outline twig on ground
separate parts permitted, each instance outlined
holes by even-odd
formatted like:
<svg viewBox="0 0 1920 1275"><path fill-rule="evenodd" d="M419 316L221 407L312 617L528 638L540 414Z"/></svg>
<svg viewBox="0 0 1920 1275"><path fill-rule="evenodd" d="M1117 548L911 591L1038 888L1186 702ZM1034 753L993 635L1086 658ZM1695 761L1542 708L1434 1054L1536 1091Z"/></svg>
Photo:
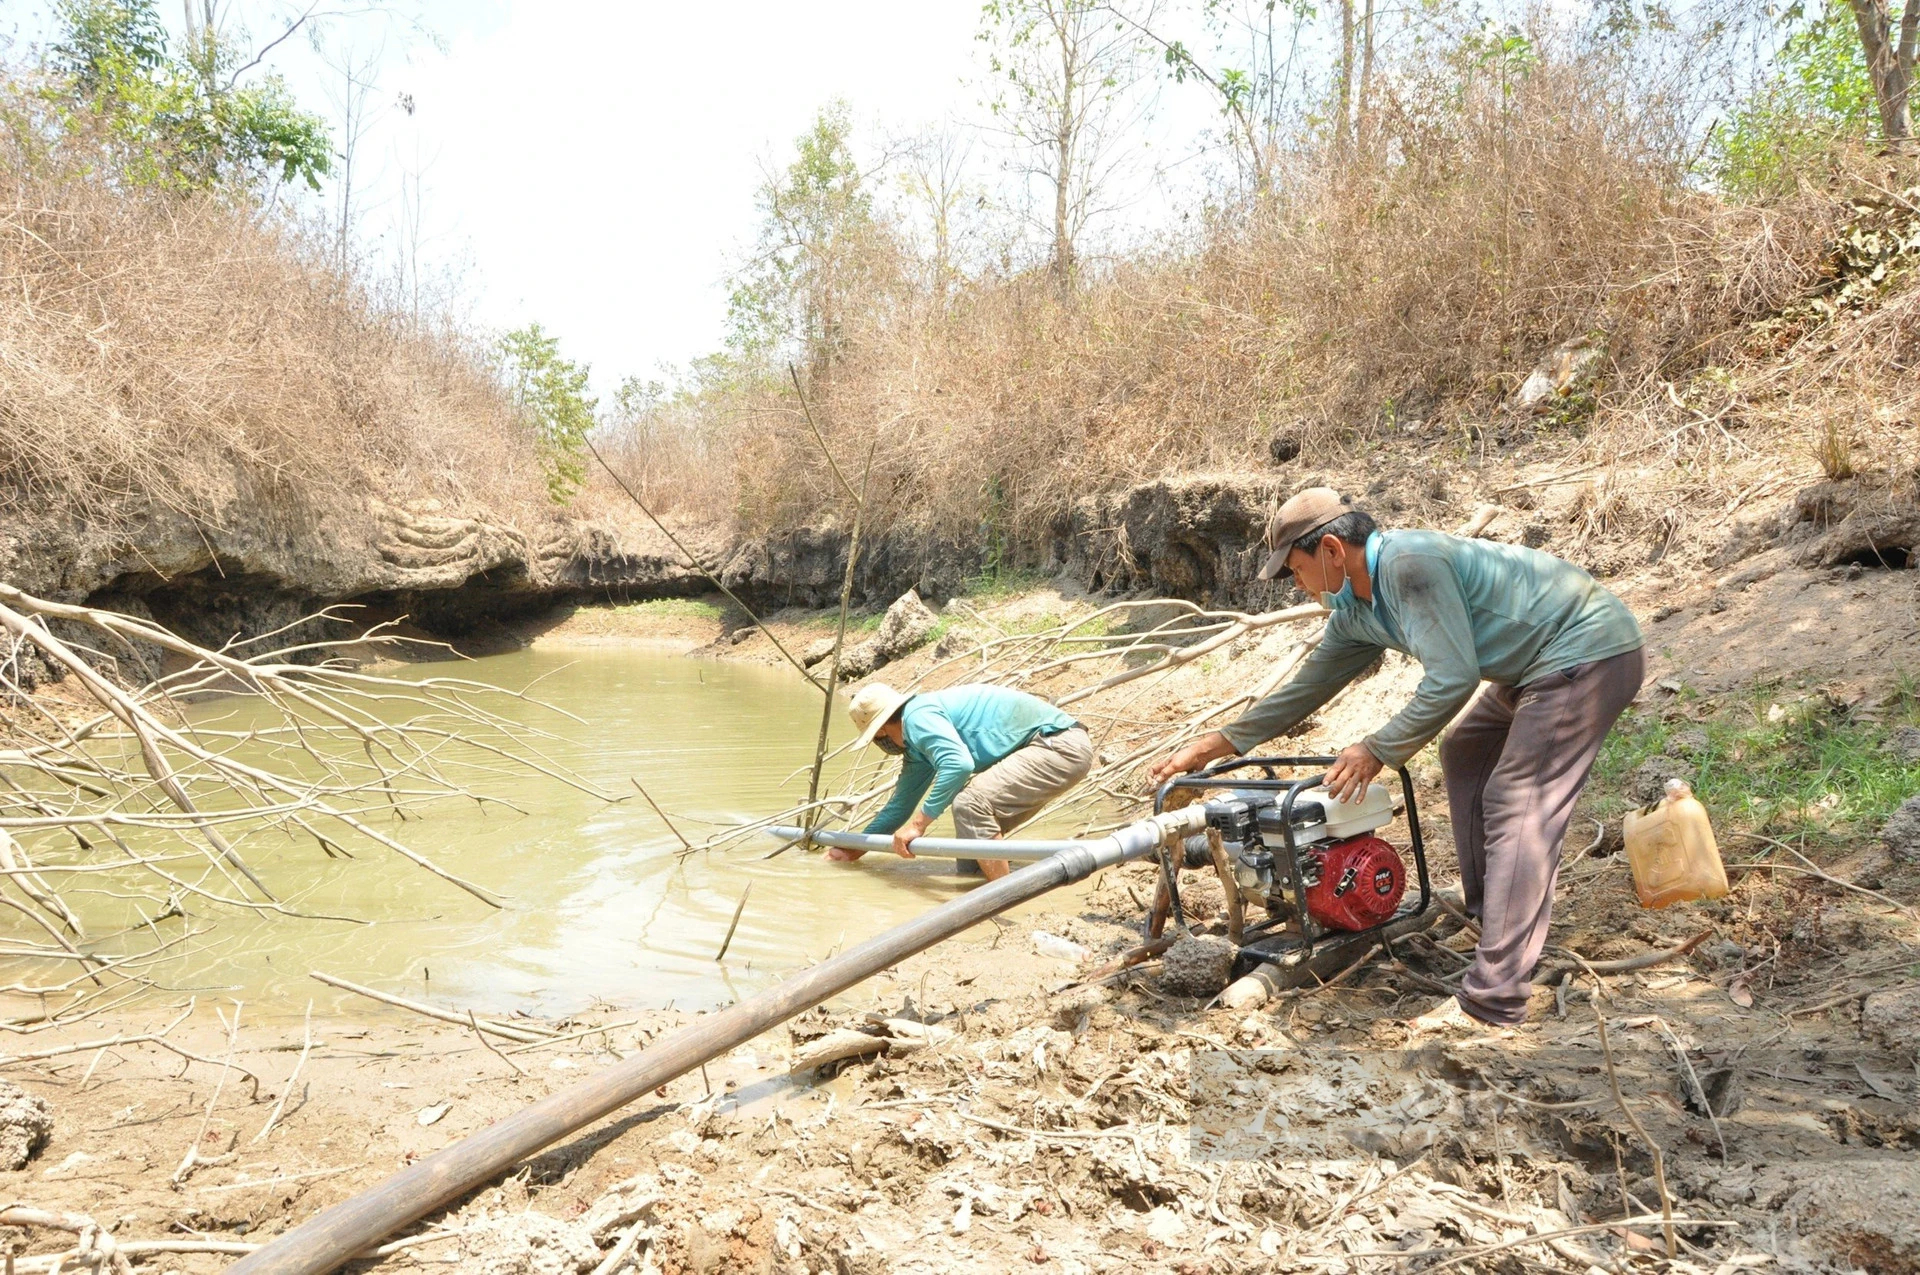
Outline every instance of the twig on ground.
<svg viewBox="0 0 1920 1275"><path fill-rule="evenodd" d="M197 1167L218 1165L232 1161L234 1152L230 1151L221 1155L209 1157L201 1154L201 1144L207 1134L214 1111L228 1075L232 1068L232 1059L237 1043L237 1034L241 1013L241 1004L235 1001L235 1012L230 1023L225 1020L224 1014L217 1010L228 1029L227 1061L221 1072L203 1115L202 1124L171 1179L175 1186L183 1183Z"/></svg>
<svg viewBox="0 0 1920 1275"><path fill-rule="evenodd" d="M526 1073L521 1066L508 1057L488 1039L487 1034L482 1030L475 1014L470 1008L467 1012L469 1024L476 1038L483 1047L507 1064L517 1076L525 1077Z"/></svg>
<svg viewBox="0 0 1920 1275"><path fill-rule="evenodd" d="M1687 1081L1709 1120L1714 1131L1723 1165L1727 1163L1727 1150L1717 1113L1714 1111L1712 1099L1701 1082L1685 1048L1662 1018L1656 1018L1653 1024L1666 1040L1685 1074Z"/></svg>
<svg viewBox="0 0 1920 1275"><path fill-rule="evenodd" d="M1164 953L1176 940L1177 935L1163 935L1148 942L1134 946L1115 958L1060 988L1062 992L1083 986L1094 984Z"/></svg>
<svg viewBox="0 0 1920 1275"><path fill-rule="evenodd" d="M1671 948L1638 954L1634 956L1600 961L1590 961L1571 949L1556 946L1552 950L1572 958L1578 965L1548 967L1539 971L1539 980L1545 982L1557 981L1560 975L1577 968L1596 976L1629 972L1651 968L1686 955L1715 932L1709 927Z"/></svg>
<svg viewBox="0 0 1920 1275"><path fill-rule="evenodd" d="M1733 834L1741 838L1767 844L1791 854L1805 866L1800 868L1772 863L1735 864L1729 871L1747 871L1765 869L1809 875L1846 889L1875 899L1893 908L1902 915L1920 919L1920 913L1879 891L1860 886L1825 872L1799 851L1787 843L1758 834L1741 832Z"/></svg>
<svg viewBox="0 0 1920 1275"><path fill-rule="evenodd" d="M616 1245L594 1269L591 1275L612 1275L625 1262L638 1246L644 1233L648 1228L648 1223L643 1219L632 1224L622 1236Z"/></svg>
<svg viewBox="0 0 1920 1275"><path fill-rule="evenodd" d="M1287 999L1303 999L1340 984L1383 951L1383 946L1377 943L1372 945L1358 958L1328 978L1310 987L1287 989L1280 994Z"/></svg>
<svg viewBox="0 0 1920 1275"><path fill-rule="evenodd" d="M630 1019L595 1027L587 1028L563 1035L551 1037L527 1044L517 1046L504 1052L508 1054L518 1054L536 1049L568 1042L603 1033L608 1033L615 1029L639 1025L640 1019Z"/></svg>
<svg viewBox="0 0 1920 1275"><path fill-rule="evenodd" d="M310 998L305 1014L303 1041L301 1052L267 1120L249 1144L257 1144L265 1140L284 1111L288 1099L310 1053L313 1040L311 1026L312 1002Z"/></svg>
<svg viewBox="0 0 1920 1275"><path fill-rule="evenodd" d="M1876 992L1909 985L1895 982L1887 988L1870 988L1856 989L1842 995L1788 1011L1788 1018L1810 1015L1833 1009L1855 1001L1862 1000Z"/></svg>
<svg viewBox="0 0 1920 1275"><path fill-rule="evenodd" d="M1650 1135L1624 1098L1620 1087L1604 1015L1600 1006L1599 992L1597 988L1590 1001L1594 1013L1611 1091L1616 1104L1648 1149L1653 1160L1655 1181L1659 1195L1664 1222L1663 1231L1669 1261L1678 1255L1671 1198L1666 1181L1663 1149Z"/></svg>
<svg viewBox="0 0 1920 1275"><path fill-rule="evenodd" d="M456 1012L372 989L314 970L309 976L327 985L459 1026L468 1026L468 1018ZM480 1030L524 1044L538 1042L556 1034L549 1030L527 1026L510 1026L489 1020L477 1020Z"/></svg>

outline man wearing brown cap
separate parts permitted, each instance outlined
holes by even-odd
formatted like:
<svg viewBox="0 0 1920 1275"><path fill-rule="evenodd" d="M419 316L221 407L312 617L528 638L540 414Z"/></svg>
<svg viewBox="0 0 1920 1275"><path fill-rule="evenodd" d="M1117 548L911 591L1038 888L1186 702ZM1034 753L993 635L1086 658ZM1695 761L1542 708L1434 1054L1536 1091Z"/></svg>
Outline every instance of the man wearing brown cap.
<svg viewBox="0 0 1920 1275"><path fill-rule="evenodd" d="M1291 680L1222 730L1202 737L1148 769L1154 783L1248 750L1298 724L1391 648L1418 659L1425 673L1410 703L1377 731L1342 750L1326 781L1337 799L1359 794L1383 766L1400 766L1440 732L1485 681L1492 684L1448 733L1440 751L1467 909L1481 921L1481 942L1456 999L1422 1021L1436 1026L1463 1013L1486 1024L1507 1025L1524 1021L1533 969L1545 945L1562 839L1603 739L1644 678L1643 637L1626 606L1575 565L1533 549L1424 531L1379 531L1371 517L1330 488L1310 488L1288 499L1268 525L1262 580L1288 578L1332 611L1320 643Z"/></svg>

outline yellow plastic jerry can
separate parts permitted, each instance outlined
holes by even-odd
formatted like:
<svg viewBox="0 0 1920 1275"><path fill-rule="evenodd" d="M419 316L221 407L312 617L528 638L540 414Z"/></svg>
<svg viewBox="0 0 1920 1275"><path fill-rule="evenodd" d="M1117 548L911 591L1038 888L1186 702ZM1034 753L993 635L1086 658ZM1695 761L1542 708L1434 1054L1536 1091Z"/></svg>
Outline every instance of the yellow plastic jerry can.
<svg viewBox="0 0 1920 1275"><path fill-rule="evenodd" d="M1622 825L1625 848L1639 902L1643 908L1658 909L1679 902L1724 896L1730 889L1707 812L1683 780L1668 779L1665 798L1651 806L1626 814Z"/></svg>

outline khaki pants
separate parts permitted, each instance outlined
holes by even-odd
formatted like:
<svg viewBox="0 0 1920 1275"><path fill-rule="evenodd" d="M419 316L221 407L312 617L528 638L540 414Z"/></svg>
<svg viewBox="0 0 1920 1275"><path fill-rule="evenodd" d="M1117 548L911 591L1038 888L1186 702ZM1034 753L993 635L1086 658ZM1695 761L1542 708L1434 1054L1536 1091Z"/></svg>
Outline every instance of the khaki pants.
<svg viewBox="0 0 1920 1275"><path fill-rule="evenodd" d="M1640 689L1644 676L1644 652L1636 650L1548 675L1520 688L1489 686L1448 733L1440 750L1467 911L1479 919L1482 929L1475 960L1462 981L1458 1000L1473 1017L1501 1025L1525 1020L1532 971L1546 943L1562 845L1575 806L1606 734Z"/></svg>
<svg viewBox="0 0 1920 1275"><path fill-rule="evenodd" d="M1052 735L1038 737L974 777L950 806L958 838L995 839L1014 829L1047 802L1083 779L1090 771L1095 753L1086 728L1078 726Z"/></svg>

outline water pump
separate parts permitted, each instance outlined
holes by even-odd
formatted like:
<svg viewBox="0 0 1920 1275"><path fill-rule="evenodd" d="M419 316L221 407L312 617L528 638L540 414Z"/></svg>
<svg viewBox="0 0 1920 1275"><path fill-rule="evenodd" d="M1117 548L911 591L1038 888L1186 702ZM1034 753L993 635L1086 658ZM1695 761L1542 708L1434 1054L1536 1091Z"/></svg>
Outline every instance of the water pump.
<svg viewBox="0 0 1920 1275"><path fill-rule="evenodd" d="M1257 956L1264 954L1254 936L1286 927L1282 947L1311 949L1316 938L1338 936L1343 939L1373 932L1400 916L1410 874L1402 852L1380 834L1404 812L1407 840L1419 889L1418 906L1405 915L1423 914L1431 904L1431 892L1411 780L1404 767L1397 769L1401 790L1399 803L1385 785L1373 782L1356 800L1337 803L1323 787L1321 774L1282 779L1279 771L1331 765L1333 757L1240 758L1168 782L1157 796L1156 809L1198 800L1204 803L1207 825L1221 838L1235 885L1243 901L1265 908L1267 921L1249 930L1246 950ZM1185 858L1188 866L1204 866L1212 858L1206 835L1188 838Z"/></svg>

